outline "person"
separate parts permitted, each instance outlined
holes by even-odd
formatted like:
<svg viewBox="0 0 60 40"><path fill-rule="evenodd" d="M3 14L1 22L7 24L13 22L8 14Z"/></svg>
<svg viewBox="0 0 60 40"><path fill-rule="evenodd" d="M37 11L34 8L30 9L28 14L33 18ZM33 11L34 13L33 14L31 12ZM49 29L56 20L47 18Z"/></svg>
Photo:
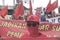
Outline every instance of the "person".
<svg viewBox="0 0 60 40"><path fill-rule="evenodd" d="M0 19L5 19L1 16L0 14Z"/></svg>
<svg viewBox="0 0 60 40"><path fill-rule="evenodd" d="M6 15L5 18L5 20L15 20L15 19L14 15Z"/></svg>
<svg viewBox="0 0 60 40"><path fill-rule="evenodd" d="M26 34L26 32L23 37L22 35L22 39L24 39L24 38L28 40L59 40L57 38L53 37L47 37L47 36L43 34L38 31L39 23L39 17L36 15L31 15L27 17L27 22L26 20L27 24L27 29L29 33Z"/></svg>
<svg viewBox="0 0 60 40"><path fill-rule="evenodd" d="M18 20L24 20L23 17L24 16L19 16Z"/></svg>
<svg viewBox="0 0 60 40"><path fill-rule="evenodd" d="M29 34L24 35L26 36L22 36L26 38L27 37L37 37L41 36L42 37L46 37L46 35L44 35L38 31L39 23L39 17L36 15L31 15L27 17L27 22L26 20L27 24L27 29L29 33Z"/></svg>

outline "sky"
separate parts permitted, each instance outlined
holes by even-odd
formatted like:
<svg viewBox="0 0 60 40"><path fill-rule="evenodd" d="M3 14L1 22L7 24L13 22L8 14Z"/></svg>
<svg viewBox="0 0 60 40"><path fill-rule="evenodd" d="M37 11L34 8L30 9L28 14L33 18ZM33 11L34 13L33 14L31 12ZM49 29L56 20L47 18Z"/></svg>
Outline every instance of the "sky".
<svg viewBox="0 0 60 40"><path fill-rule="evenodd" d="M42 7L46 7L49 2L49 0L34 0L34 8L42 6ZM51 0L51 4L52 3L57 0ZM60 5L60 2L59 4L60 0L58 0L58 4Z"/></svg>
<svg viewBox="0 0 60 40"><path fill-rule="evenodd" d="M49 2L49 0L30 0L32 1L32 5L33 9L36 9L38 7L46 7ZM4 6L5 5L13 6L14 5L13 0L5 0ZM24 0L23 1L23 3L25 7L29 8L29 0ZM0 1L0 5L3 5L3 1L1 0ZM60 0L58 0L58 6L60 6ZM58 13L58 9L57 8L55 9L56 13ZM51 4L52 3L57 0L51 0ZM26 1L26 3L24 2Z"/></svg>
<svg viewBox="0 0 60 40"><path fill-rule="evenodd" d="M32 3L33 8L42 7L40 6L45 7L46 7L49 1L50 0L31 0L32 2ZM13 6L14 5L13 0L3 0L6 2L4 4L6 5ZM23 0L24 1L23 3L25 4L23 5L27 7L28 9L29 7L29 0ZM3 5L3 2L4 1L0 0L0 5ZM51 0L51 4L52 3L57 0ZM58 5L60 5L60 0L58 0ZM24 3L25 1L27 2L25 3Z"/></svg>
<svg viewBox="0 0 60 40"><path fill-rule="evenodd" d="M43 6L41 7L46 7L49 1L50 0L33 0L32 3L33 8L39 7ZM28 4L29 0L26 0L28 2L23 4L28 8L29 8L29 2ZM57 0L51 0L51 4L52 3ZM58 5L60 5L60 0L58 0ZM26 1L24 0L22 0L24 1Z"/></svg>
<svg viewBox="0 0 60 40"><path fill-rule="evenodd" d="M34 0L34 8L40 7L43 6L41 7L46 7L49 2L49 0L38 0L40 1ZM58 13L58 9L57 7L54 11L57 13ZM60 6L60 0L58 0L58 6ZM51 4L52 3L57 0L51 0Z"/></svg>
<svg viewBox="0 0 60 40"><path fill-rule="evenodd" d="M46 7L48 5L49 1L50 0L33 0L32 2L32 6L34 10L35 9L38 7ZM29 8L29 3L24 3L25 7ZM58 9L57 7L54 11L57 13L58 13ZM60 0L58 0L58 6L60 6ZM57 0L51 0L51 4L52 3ZM28 0L26 0L26 1L27 1Z"/></svg>

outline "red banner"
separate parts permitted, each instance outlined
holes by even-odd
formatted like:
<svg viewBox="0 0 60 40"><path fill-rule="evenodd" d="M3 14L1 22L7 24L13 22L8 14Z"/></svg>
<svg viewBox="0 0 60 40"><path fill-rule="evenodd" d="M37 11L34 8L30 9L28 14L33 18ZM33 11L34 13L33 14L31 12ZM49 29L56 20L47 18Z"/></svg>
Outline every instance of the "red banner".
<svg viewBox="0 0 60 40"><path fill-rule="evenodd" d="M0 20L0 37L1 35L3 39L8 40L17 40L21 39L24 34L28 34L28 31L26 26L26 22L25 21L17 20ZM40 33L41 33L47 36L48 37L59 37L60 35L60 31L59 33L60 29L60 24L56 24L48 23L40 23L39 28L38 28ZM48 38L45 38L45 40L48 40ZM39 39L37 38L33 40ZM23 39L25 40L24 37ZM28 40L28 38L26 39ZM29 39L30 39L30 38L29 37ZM49 38L49 40L50 40L50 39Z"/></svg>
<svg viewBox="0 0 60 40"><path fill-rule="evenodd" d="M15 21L17 20L0 20L0 36L4 37L2 38L7 40L12 38L14 38L12 39L19 38L24 35L24 33L28 32L26 31L26 27L24 26L26 26L26 22L19 20Z"/></svg>
<svg viewBox="0 0 60 40"><path fill-rule="evenodd" d="M60 35L60 24L58 23L53 23L55 24L51 23L46 23L42 22L44 23L40 23L40 25L38 29L41 30L39 32L43 34L48 36L49 37L59 37Z"/></svg>

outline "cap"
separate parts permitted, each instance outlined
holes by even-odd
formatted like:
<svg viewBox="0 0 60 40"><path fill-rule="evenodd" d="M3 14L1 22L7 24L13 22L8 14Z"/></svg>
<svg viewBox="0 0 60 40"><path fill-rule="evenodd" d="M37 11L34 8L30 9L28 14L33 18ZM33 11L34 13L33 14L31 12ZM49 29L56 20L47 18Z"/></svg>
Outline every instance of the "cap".
<svg viewBox="0 0 60 40"><path fill-rule="evenodd" d="M27 17L27 21L32 21L39 22L39 17L36 15L31 15Z"/></svg>

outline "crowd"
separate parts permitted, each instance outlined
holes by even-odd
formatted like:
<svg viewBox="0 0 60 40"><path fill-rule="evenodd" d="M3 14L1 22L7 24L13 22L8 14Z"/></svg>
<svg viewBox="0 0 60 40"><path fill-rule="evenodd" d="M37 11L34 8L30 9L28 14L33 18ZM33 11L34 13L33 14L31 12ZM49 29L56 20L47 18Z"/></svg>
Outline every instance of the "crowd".
<svg viewBox="0 0 60 40"><path fill-rule="evenodd" d="M57 15L55 12L56 11L51 11L50 13L46 13L46 9L41 7L40 9L38 8L40 10L37 10L38 15L37 14L35 14L40 17L40 22L49 22L49 21L45 19L50 18L51 18L60 16L59 12ZM22 15L21 17L21 15L17 18L13 15L8 15L8 14L4 17L3 18L0 14L0 19L7 20L22 20L26 21L28 16L30 15L28 11L25 13L28 15ZM23 14L25 14L24 12ZM35 11L36 11L36 10L35 9ZM9 12L8 11L8 13L9 13Z"/></svg>

